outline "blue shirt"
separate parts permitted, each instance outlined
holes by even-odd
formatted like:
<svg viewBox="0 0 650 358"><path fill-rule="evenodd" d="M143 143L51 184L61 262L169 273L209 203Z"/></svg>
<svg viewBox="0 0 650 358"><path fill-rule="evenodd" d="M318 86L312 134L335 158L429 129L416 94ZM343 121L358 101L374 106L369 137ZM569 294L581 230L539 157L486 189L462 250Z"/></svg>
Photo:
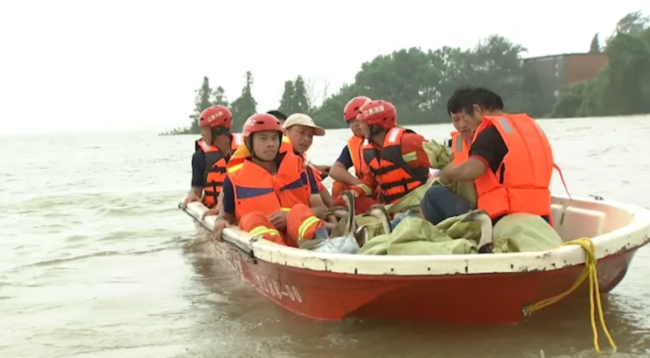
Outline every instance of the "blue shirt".
<svg viewBox="0 0 650 358"><path fill-rule="evenodd" d="M207 165L205 157L205 153L201 150L196 150L192 157L192 172L191 187L203 188L205 183L204 184L205 177L206 165Z"/></svg>
<svg viewBox="0 0 650 358"><path fill-rule="evenodd" d="M224 180L222 189L223 195L223 210L225 213L235 215L235 211L236 205L235 200L234 187L228 175ZM318 186L314 178L314 174L311 168L307 166L306 170L311 191L311 195L319 194Z"/></svg>
<svg viewBox="0 0 650 358"><path fill-rule="evenodd" d="M340 163L347 169L348 169L354 165L347 145L345 145L340 155L336 161Z"/></svg>

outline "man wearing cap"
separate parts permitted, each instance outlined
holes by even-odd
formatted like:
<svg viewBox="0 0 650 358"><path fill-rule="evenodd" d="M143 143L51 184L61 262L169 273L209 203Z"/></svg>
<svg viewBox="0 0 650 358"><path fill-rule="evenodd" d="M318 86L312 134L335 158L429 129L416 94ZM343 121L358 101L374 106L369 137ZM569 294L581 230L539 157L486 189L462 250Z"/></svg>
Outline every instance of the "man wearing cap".
<svg viewBox="0 0 650 358"><path fill-rule="evenodd" d="M306 153L313 143L313 136L325 136L325 130L317 125L310 116L301 113L297 113L289 116L283 124L287 136L290 140L295 154L302 156L306 161ZM318 214L324 213L328 208L332 206L333 200L326 188L322 185L320 173L312 164L307 162L307 172L310 182L318 187L319 195L313 195L310 203L313 210Z"/></svg>
<svg viewBox="0 0 650 358"><path fill-rule="evenodd" d="M326 131L322 128L316 125L311 117L305 114L299 113L290 115L284 122L283 126L292 144L296 154L303 155L311 146L313 142L313 136L324 136Z"/></svg>

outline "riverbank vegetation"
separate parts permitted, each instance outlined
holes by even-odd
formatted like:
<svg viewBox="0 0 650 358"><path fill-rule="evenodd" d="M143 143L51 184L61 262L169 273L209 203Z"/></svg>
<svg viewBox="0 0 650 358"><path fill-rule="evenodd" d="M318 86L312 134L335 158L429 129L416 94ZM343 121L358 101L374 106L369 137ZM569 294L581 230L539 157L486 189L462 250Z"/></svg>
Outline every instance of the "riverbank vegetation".
<svg viewBox="0 0 650 358"><path fill-rule="evenodd" d="M635 12L627 15L618 22L615 32L607 40L603 50L608 56L609 61L596 77L573 85L567 90L562 93L552 107L551 116L557 118L629 115L646 113L650 113L650 22L648 17L639 12Z"/></svg>
<svg viewBox="0 0 650 358"><path fill-rule="evenodd" d="M650 113L650 30L648 18L638 11L627 15L619 21L614 31L601 47L598 34L592 39L589 52L604 52L609 60L596 77L572 85L556 95L550 95L544 89L540 80L541 75L531 61L524 61L522 55L527 49L501 36L494 35L480 41L474 48L468 49L446 46L436 50L424 50L414 47L379 56L362 64L352 83L345 84L333 94L327 95L328 85L323 83L322 91L317 91L313 82L301 75L285 82L283 95L280 99L278 109L288 114L300 112L311 114L319 125L328 128L339 128L345 126L342 117L342 108L350 98L359 95L388 100L397 106L401 124L426 124L447 122L446 101L457 87L468 84L486 86L500 94L505 100L508 112L526 112L534 117L556 118L623 115ZM208 77L204 77L201 87L197 91L190 127L173 130L163 134L180 134L199 133L198 114L210 105L221 104L229 106L233 113L235 130L241 128L245 119L258 111L252 88L255 81L250 71L244 75L245 82L240 95L230 103L222 86L211 87Z"/></svg>

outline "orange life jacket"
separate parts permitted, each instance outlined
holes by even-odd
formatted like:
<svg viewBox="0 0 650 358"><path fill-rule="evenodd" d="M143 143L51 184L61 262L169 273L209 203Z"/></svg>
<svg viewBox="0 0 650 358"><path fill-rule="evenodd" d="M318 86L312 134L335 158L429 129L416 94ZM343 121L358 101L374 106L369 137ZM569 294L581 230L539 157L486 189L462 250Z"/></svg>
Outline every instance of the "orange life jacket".
<svg viewBox="0 0 650 358"><path fill-rule="evenodd" d="M348 139L347 144L348 149L351 157L355 172L356 177L359 179L363 179L363 174L362 167L364 163L363 154L364 138L358 137L354 135Z"/></svg>
<svg viewBox="0 0 650 358"><path fill-rule="evenodd" d="M382 203L393 203L402 198L402 197L426 182L430 176L429 172L429 168L415 168L410 166L405 159L410 161L416 153L410 153L402 154L401 149L401 140L405 132L414 133L413 131L398 127L394 127L387 133L385 137L381 154L378 151L372 144L368 143L363 146L363 156L364 160L379 186L379 198Z"/></svg>
<svg viewBox="0 0 650 358"><path fill-rule="evenodd" d="M460 132L455 131L450 133L452 137L451 142L451 148L454 156L453 161L454 165L457 166L468 160L470 147L467 142L463 138Z"/></svg>
<svg viewBox="0 0 650 358"><path fill-rule="evenodd" d="M280 153L282 153L286 152L293 151L293 147L287 134L284 132L283 134L281 143L280 148Z"/></svg>
<svg viewBox="0 0 650 358"><path fill-rule="evenodd" d="M203 203L208 207L213 207L217 202L218 197L221 192L224 180L226 176L227 159L219 149L213 145L209 145L203 140L195 141L195 150L201 150L205 154L206 164L204 179L204 188ZM233 135L231 142L231 151L234 152L241 143L241 136Z"/></svg>
<svg viewBox="0 0 650 358"><path fill-rule="evenodd" d="M236 205L235 214L238 220L247 213L258 212L268 215L281 210L288 211L296 204L303 204L308 206L311 193L308 177L301 158L290 151L281 154L281 159L276 176L272 175L266 170L250 160L245 160L240 169L228 174L233 185Z"/></svg>
<svg viewBox="0 0 650 358"><path fill-rule="evenodd" d="M555 166L551 147L549 142L541 129L534 120L525 114L505 114L500 116L484 117L483 123L479 126L474 135L475 141L479 133L490 126L494 126L502 136L508 150L496 174L488 168L475 182L478 199L478 208L487 212L492 219L512 213L526 213L534 215L551 217L551 199L550 186L553 170Z"/></svg>

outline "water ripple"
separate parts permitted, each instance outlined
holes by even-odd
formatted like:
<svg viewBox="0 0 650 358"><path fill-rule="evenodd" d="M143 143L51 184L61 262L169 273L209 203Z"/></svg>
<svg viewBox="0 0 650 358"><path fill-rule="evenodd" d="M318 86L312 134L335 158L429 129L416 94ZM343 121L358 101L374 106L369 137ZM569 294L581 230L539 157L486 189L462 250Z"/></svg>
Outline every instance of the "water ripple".
<svg viewBox="0 0 650 358"><path fill-rule="evenodd" d="M176 209L176 202L188 189L194 136L163 137L135 134L123 135L41 137L26 148L22 139L4 138L0 143L0 153L15 153L19 147L21 156L0 155L0 292L0 357L239 357L306 358L425 357L538 358L542 348L547 357L592 357L594 352L585 302L559 304L530 322L487 329L365 321L351 319L340 322L317 322L291 314L260 297L252 288L233 275L227 263L215 256L202 233L197 237L195 224ZM540 121L554 148L555 160L562 168L572 196L594 195L649 206L650 196L645 186L650 170L650 146L630 147L629 143L643 142L650 134L649 117L630 117ZM606 319L620 349L616 357L637 358L650 356L650 289L646 283L650 268L650 248L640 249L625 280L605 299ZM348 130L331 130L327 139L315 138L312 161L327 164L338 155L348 136ZM427 138L448 138L451 125L412 127ZM553 179L553 192L564 192L558 176Z"/></svg>

